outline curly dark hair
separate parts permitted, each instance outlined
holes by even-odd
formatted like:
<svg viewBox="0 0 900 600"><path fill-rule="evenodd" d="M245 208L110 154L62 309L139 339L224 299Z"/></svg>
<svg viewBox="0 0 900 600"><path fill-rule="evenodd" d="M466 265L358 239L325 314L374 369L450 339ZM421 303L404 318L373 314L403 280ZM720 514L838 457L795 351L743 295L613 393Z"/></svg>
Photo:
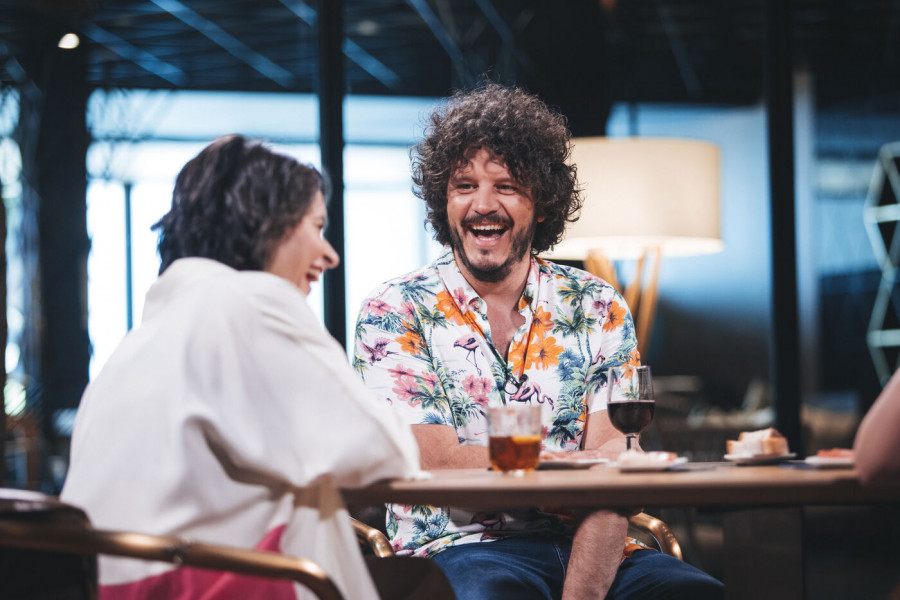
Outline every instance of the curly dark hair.
<svg viewBox="0 0 900 600"><path fill-rule="evenodd" d="M316 169L239 135L232 135L217 139L186 164L177 177L170 211L151 228L159 231L158 251L161 259L160 274L177 259L184 257L203 257L215 260L239 270L264 270L275 247L304 217L317 190L325 193L326 181Z"/></svg>
<svg viewBox="0 0 900 600"><path fill-rule="evenodd" d="M575 166L566 163L570 153L570 134L564 117L551 109L540 99L518 88L510 88L489 81L471 92L459 91L432 113L426 127L426 136L412 151L414 194L426 202L428 223L433 227L435 240L444 245L451 242L450 228L447 217L447 188L452 173L467 162L466 154L469 150L484 147L503 160L515 180L531 189L535 205L535 215L545 219L537 224L531 247L534 254L549 250L562 239L567 223L575 221L583 201L577 183Z"/></svg>

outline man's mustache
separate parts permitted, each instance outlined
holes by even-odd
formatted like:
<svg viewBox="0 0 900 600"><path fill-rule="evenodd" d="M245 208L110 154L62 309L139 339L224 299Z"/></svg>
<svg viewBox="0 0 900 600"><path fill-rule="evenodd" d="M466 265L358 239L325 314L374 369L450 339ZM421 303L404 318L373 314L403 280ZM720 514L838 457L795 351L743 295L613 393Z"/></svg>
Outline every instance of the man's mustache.
<svg viewBox="0 0 900 600"><path fill-rule="evenodd" d="M469 217L462 221L462 225L469 227L476 226L495 225L501 227L512 227L512 220L498 217Z"/></svg>

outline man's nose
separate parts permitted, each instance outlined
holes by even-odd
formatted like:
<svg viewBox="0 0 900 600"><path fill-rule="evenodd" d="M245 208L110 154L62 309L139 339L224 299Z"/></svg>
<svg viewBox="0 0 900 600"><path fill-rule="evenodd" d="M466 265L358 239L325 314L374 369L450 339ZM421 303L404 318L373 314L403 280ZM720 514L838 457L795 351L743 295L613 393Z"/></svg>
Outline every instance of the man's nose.
<svg viewBox="0 0 900 600"><path fill-rule="evenodd" d="M488 186L479 186L473 202L473 210L479 214L487 214L498 211L499 203L496 194L492 187Z"/></svg>

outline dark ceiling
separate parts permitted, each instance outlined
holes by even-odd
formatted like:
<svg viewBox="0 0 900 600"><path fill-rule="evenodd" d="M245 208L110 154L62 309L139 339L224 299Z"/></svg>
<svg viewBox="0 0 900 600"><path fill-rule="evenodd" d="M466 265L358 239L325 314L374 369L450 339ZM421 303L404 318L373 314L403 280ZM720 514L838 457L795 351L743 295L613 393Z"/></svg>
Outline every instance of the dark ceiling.
<svg viewBox="0 0 900 600"><path fill-rule="evenodd" d="M567 111L594 110L622 101L750 105L763 99L766 30L765 0L344 0L346 90L358 94L444 96L453 88L472 84L484 73L499 81L521 83ZM316 0L0 0L0 83L10 86L22 81L28 50L43 37L71 28L80 30L87 53L89 86L105 88L148 88L312 92L317 84ZM794 0L791 5L793 62L813 74L820 110L892 111L900 108L900 2L893 0Z"/></svg>

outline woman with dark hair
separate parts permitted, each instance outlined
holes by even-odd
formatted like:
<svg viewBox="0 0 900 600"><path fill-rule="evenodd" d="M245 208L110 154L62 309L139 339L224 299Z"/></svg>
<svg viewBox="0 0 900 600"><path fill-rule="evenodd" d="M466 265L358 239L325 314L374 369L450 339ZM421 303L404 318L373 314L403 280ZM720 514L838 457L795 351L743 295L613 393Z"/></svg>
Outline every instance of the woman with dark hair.
<svg viewBox="0 0 900 600"><path fill-rule="evenodd" d="M339 258L322 235L327 219L322 176L314 169L237 135L218 139L184 167L176 181L171 210L154 227L160 231L161 275L148 292L141 326L128 334L83 396L73 434L70 471L61 497L85 509L95 527L165 534L310 558L324 568L347 598L377 598L337 488L365 485L380 478L410 476L418 473L418 453L410 432L387 408L373 401L348 365L342 348L325 332L305 302L312 283ZM294 598L308 592L289 583L124 559L100 558L101 598Z"/></svg>

